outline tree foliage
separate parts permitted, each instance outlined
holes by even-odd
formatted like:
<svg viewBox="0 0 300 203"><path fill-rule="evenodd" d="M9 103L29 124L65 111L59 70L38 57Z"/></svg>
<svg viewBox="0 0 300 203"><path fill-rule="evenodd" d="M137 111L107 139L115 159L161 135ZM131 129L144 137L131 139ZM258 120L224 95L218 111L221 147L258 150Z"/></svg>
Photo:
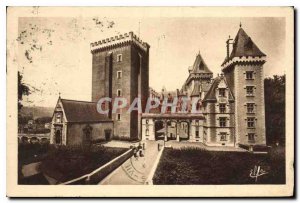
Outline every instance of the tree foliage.
<svg viewBox="0 0 300 203"><path fill-rule="evenodd" d="M24 82L23 84L22 78L23 80L23 76L18 70L18 110L21 111L19 110L23 107L22 102L23 96L28 96L30 93L30 89Z"/></svg>
<svg viewBox="0 0 300 203"><path fill-rule="evenodd" d="M281 144L285 144L285 88L285 82L286 78L285 75L279 76L274 74L273 78L267 78L264 80L265 96L265 111L266 123L266 127L267 145L271 145L277 142Z"/></svg>

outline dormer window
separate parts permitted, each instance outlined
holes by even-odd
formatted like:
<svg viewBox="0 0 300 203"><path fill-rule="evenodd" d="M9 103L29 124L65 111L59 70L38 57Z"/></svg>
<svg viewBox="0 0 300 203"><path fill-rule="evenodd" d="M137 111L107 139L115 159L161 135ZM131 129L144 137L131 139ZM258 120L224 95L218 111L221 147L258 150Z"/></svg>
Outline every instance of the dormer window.
<svg viewBox="0 0 300 203"><path fill-rule="evenodd" d="M219 96L221 97L225 97L225 88L219 88Z"/></svg>
<svg viewBox="0 0 300 203"><path fill-rule="evenodd" d="M61 116L62 115L58 114L56 116L56 123L61 123Z"/></svg>

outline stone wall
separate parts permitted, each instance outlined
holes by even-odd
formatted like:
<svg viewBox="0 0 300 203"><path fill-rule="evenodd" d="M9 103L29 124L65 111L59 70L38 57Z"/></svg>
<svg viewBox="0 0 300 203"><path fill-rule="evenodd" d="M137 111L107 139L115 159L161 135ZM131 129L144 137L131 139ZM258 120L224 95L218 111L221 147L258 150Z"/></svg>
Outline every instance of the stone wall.
<svg viewBox="0 0 300 203"><path fill-rule="evenodd" d="M263 70L263 66L259 65L237 65L235 68L235 73L236 77L235 81L236 109L236 133L238 137L238 143L243 144L255 144L264 145L266 144L265 129L265 116L264 93L264 85L263 81L264 79ZM255 128L247 128L247 117L255 117ZM246 96L246 85L254 86L254 96ZM254 80L247 80L245 75L246 71L254 71ZM247 103L254 103L254 114L247 113ZM255 133L255 142L248 142L248 133Z"/></svg>
<svg viewBox="0 0 300 203"><path fill-rule="evenodd" d="M83 144L85 139L84 137L85 135L83 129L88 125L85 123L68 123L67 134L67 143L68 145L72 145ZM91 136L91 141L99 140L105 140L105 130L109 129L110 131L111 129L111 137L113 134L113 130L114 130L112 122L103 122L99 123L93 123L87 124L92 127Z"/></svg>
<svg viewBox="0 0 300 203"><path fill-rule="evenodd" d="M96 102L102 97L111 97L113 101L117 96L118 90L121 90L121 97L126 98L127 102L128 102L127 107L111 115L114 122L114 136L125 137L135 139L141 138L141 130L140 115L135 111L127 114L127 110L134 99L139 96L141 97L143 107L145 106L149 92L149 49L144 50L134 43L124 43L117 46L99 51L93 51L93 65L92 96L92 100ZM121 71L121 78L116 77L119 71ZM118 56L122 55L122 60L118 62ZM121 120L117 119L118 114L121 114ZM107 60L107 56L111 56L111 60Z"/></svg>

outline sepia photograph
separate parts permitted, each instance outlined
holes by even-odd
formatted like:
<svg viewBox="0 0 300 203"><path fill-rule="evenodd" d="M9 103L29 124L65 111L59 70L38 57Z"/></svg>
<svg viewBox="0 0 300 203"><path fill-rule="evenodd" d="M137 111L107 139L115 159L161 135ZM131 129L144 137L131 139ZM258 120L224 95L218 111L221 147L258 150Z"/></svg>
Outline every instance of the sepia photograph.
<svg viewBox="0 0 300 203"><path fill-rule="evenodd" d="M196 197L253 196L260 197L293 196L294 186L294 7L90 7L7 7L7 195L11 197L75 197L135 197Z"/></svg>

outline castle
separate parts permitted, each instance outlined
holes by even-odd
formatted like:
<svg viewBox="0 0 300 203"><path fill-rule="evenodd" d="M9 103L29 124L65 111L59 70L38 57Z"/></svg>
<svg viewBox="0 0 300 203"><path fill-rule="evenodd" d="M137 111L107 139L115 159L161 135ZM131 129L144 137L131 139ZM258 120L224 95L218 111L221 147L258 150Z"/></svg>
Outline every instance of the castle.
<svg viewBox="0 0 300 203"><path fill-rule="evenodd" d="M164 90L160 93L149 87L149 45L141 40L131 32L126 34L91 43L92 63L92 97L90 102L67 100L59 98L53 116L51 131L51 143L62 144L79 144L85 142L89 143L99 139L156 140L162 139L166 141L171 140L194 142L199 142L211 146L242 146L266 145L264 103L263 65L266 61L266 56L255 44L241 26L234 40L229 38L226 43L227 51L225 59L222 65L222 73L215 78L199 52L196 57L194 64L188 68L189 75L181 88L168 93ZM139 113L135 111L128 113L121 108L116 112L112 111L113 100L120 97L125 97L129 102L123 109L128 108L135 98L140 98L142 107L144 111L148 97L166 101L172 103L175 96L180 101L175 112L168 111L163 114L160 110L161 106L146 113ZM188 98L197 101L196 109L198 113L192 113L190 106L186 112L180 111L183 100ZM103 103L103 108L108 110L107 115L102 115L97 112L97 101L103 97L111 98L110 102Z"/></svg>

